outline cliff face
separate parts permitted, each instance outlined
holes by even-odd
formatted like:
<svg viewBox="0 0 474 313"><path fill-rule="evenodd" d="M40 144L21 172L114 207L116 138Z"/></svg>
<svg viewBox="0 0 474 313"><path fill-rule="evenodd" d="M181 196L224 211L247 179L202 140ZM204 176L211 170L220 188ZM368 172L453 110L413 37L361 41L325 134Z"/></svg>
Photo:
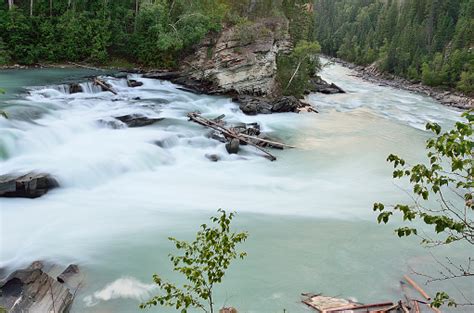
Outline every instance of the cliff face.
<svg viewBox="0 0 474 313"><path fill-rule="evenodd" d="M275 79L277 67L276 58L279 53L289 53L292 49L288 31L288 21L283 18L269 18L260 20L254 23L245 24L226 28L217 35L207 37L201 44L195 54L186 59L183 63L181 70L186 73L187 78L198 81L206 85L210 92L215 93L231 94L233 93L260 96L271 96L276 87Z"/></svg>

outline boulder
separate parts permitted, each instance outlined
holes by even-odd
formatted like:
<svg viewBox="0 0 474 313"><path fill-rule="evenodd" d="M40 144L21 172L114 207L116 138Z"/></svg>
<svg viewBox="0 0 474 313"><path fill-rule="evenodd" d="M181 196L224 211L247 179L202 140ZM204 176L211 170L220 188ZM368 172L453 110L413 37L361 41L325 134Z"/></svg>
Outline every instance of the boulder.
<svg viewBox="0 0 474 313"><path fill-rule="evenodd" d="M4 308L10 313L21 313L25 312L34 313L43 313L47 312L64 313L68 312L73 300L73 295L67 287L54 279L47 273L43 271L43 264L40 262L36 262L27 268L15 271L0 283L0 307Z"/></svg>
<svg viewBox="0 0 474 313"><path fill-rule="evenodd" d="M70 264L58 277L57 275L57 281L61 283L64 283L68 281L74 276L79 273L79 268L78 266L74 264Z"/></svg>
<svg viewBox="0 0 474 313"><path fill-rule="evenodd" d="M155 123L163 120L165 118L153 118L147 117L143 115L137 114L132 114L128 115L120 116L114 118L124 123L129 127L133 128L134 127L141 127L151 125Z"/></svg>
<svg viewBox="0 0 474 313"><path fill-rule="evenodd" d="M310 90L312 92L317 92L325 94L332 94L345 93L345 91L341 88L335 84L333 83L330 84L318 76L319 77L316 77L311 80L312 86Z"/></svg>
<svg viewBox="0 0 474 313"><path fill-rule="evenodd" d="M258 97L248 96L239 96L233 100L239 101L239 107L242 111L244 113L248 115L267 114L272 114L272 105L266 99Z"/></svg>
<svg viewBox="0 0 474 313"><path fill-rule="evenodd" d="M232 140L225 145L226 149L229 154L236 154L239 152L240 142L238 139L234 138Z"/></svg>
<svg viewBox="0 0 474 313"><path fill-rule="evenodd" d="M39 197L47 193L49 190L59 186L58 181L48 174L38 173L29 173L25 175L19 175L9 174L0 176L0 197L12 197L35 198Z"/></svg>
<svg viewBox="0 0 474 313"><path fill-rule="evenodd" d="M136 80L131 79L127 81L127 85L130 87L135 88L133 87L138 87L143 86L143 82L136 81Z"/></svg>
<svg viewBox="0 0 474 313"><path fill-rule="evenodd" d="M287 97L282 97L278 99L272 103L272 112L280 112L278 113L285 112L297 112L298 109L300 105L301 105L299 100L296 97L292 96L285 96Z"/></svg>
<svg viewBox="0 0 474 313"><path fill-rule="evenodd" d="M69 85L69 93L71 94L83 92L83 89L81 85L80 87L80 85L76 83L73 83Z"/></svg>

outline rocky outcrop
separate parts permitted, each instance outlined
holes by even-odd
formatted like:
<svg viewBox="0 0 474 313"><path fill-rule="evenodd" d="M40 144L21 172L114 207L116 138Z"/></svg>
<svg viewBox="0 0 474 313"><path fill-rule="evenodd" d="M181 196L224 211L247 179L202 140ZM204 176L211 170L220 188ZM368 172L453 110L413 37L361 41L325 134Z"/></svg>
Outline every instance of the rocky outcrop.
<svg viewBox="0 0 474 313"><path fill-rule="evenodd" d="M272 18L260 19L256 22L224 28L219 34L210 34L198 46L196 52L181 62L182 66L178 72L157 72L147 73L142 77L168 80L183 86L185 90L199 93L232 95L234 101L239 103L239 107L244 113L249 115L279 113L284 112L316 112L309 103L304 103L293 97L281 97L276 77L277 73L277 55L291 53L292 47L288 30L288 20L284 18ZM329 85L324 88L332 94L339 87Z"/></svg>
<svg viewBox="0 0 474 313"><path fill-rule="evenodd" d="M141 127L151 125L164 119L165 118L151 118L143 115L137 114L130 114L132 115L127 115L115 117L115 119L116 119L124 123L129 127L133 128L134 127Z"/></svg>
<svg viewBox="0 0 474 313"><path fill-rule="evenodd" d="M287 53L291 51L291 45L288 33L288 21L283 18L266 18L251 24L247 24L225 28L216 38L209 36L203 41L196 53L184 61L181 70L187 73L187 78L208 86L211 92L225 94L243 94L264 96L272 94L276 86L275 77L277 66L276 61L278 53Z"/></svg>
<svg viewBox="0 0 474 313"><path fill-rule="evenodd" d="M45 194L50 190L59 186L58 182L51 175L40 173L29 173L25 175L19 175L11 174L0 176L0 197L12 197L35 198L39 197Z"/></svg>
<svg viewBox="0 0 474 313"><path fill-rule="evenodd" d="M305 102L298 99L293 96L286 96L278 98L271 100L267 98L250 96L239 96L233 99L234 101L239 103L239 107L242 111L244 113L248 115L266 114L277 113L291 112L298 113L302 111L311 112L316 112L311 106L310 104Z"/></svg>
<svg viewBox="0 0 474 313"><path fill-rule="evenodd" d="M34 262L30 267L15 271L4 280L0 282L0 307L4 308L10 313L21 313L25 312L34 313L41 313L48 312L63 313L68 312L73 300L73 294L70 289L71 285L64 284L55 279L44 271L44 265L40 262Z"/></svg>
<svg viewBox="0 0 474 313"><path fill-rule="evenodd" d="M345 91L334 83L329 83L322 79L321 77L317 76L318 77L314 77L311 81L311 88L308 92L317 92L325 94L332 94L345 93Z"/></svg>

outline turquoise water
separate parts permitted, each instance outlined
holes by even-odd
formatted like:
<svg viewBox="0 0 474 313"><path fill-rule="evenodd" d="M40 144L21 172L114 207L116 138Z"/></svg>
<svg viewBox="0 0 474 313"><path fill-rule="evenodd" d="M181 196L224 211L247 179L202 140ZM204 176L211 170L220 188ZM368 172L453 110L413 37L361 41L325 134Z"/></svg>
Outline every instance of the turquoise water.
<svg viewBox="0 0 474 313"><path fill-rule="evenodd" d="M73 307L73 312L139 312L138 304L154 293L151 276L155 271L170 279L177 279L166 260L173 248L167 240L168 235L190 240L199 226L220 208L237 211L236 229L249 231L249 240L242 247L250 256L232 266L222 286L217 291L217 303L235 306L242 312L302 312L309 311L300 301L302 292L324 293L329 295L355 298L363 302L401 299L400 278L413 270L431 272L436 258L446 255L461 260L472 254L465 246L455 245L434 250L421 249L416 238L399 240L393 233L394 225L377 225L371 208L374 201L398 202L408 200L402 186L395 185L391 178L391 169L385 160L388 153L397 153L412 161L422 160L424 141L430 136L422 128L427 121L436 121L448 127L459 118L459 112L439 105L429 98L364 82L351 76L350 70L334 65L324 70L323 77L337 83L349 93L340 95L310 95L309 99L321 114L277 114L253 117L243 115L235 104L225 97L198 96L177 89L173 84L131 76L145 83L141 88L127 88L124 80L106 78L118 92L118 96L88 88L88 93L70 94L59 84L76 80L82 81L93 72L81 70L22 70L0 72L0 86L5 86L8 93L0 98L1 106L11 116L10 120L0 120L0 150L4 152L0 173L40 170L56 175L62 187L39 199L1 199L1 264L11 269L38 259L50 260L60 264L79 263L86 276ZM223 145L206 138L206 130L187 121L186 113L197 110L210 117L226 114L227 121L260 122L262 129L299 148L274 152L279 161L270 162L248 147L238 156L228 156ZM133 113L166 118L163 122L144 128L109 129L96 121ZM423 287L431 293L441 289L456 293L457 287L468 289L473 285L468 280ZM204 157L209 153L221 154L223 160L213 164ZM158 140L164 143L164 149L152 143ZM150 311L173 312L157 308Z"/></svg>

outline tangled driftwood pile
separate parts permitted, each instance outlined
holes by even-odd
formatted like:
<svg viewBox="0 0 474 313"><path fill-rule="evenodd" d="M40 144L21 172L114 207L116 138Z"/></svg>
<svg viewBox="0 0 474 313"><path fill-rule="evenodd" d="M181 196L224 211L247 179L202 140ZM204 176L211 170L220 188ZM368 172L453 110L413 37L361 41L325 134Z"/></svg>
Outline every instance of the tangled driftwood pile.
<svg viewBox="0 0 474 313"><path fill-rule="evenodd" d="M192 112L187 115L191 121L214 130L226 140L226 148L229 153L232 154L238 153L240 145L250 145L261 151L265 154L265 157L272 161L276 161L276 157L262 147L271 147L279 149L290 148L294 148L296 147L265 138L264 136L260 136L259 129L258 127L253 127L249 128L245 127L226 127L222 118L226 116L222 115L214 119L209 119L202 117L198 112Z"/></svg>
<svg viewBox="0 0 474 313"><path fill-rule="evenodd" d="M344 299L316 294L301 294L305 297L302 302L311 308L321 313L341 313L348 312L355 313L359 312L376 313L422 313L426 312L435 313L441 313L441 311L430 304L431 297L412 279L406 275L403 276L404 280L400 281L401 286L401 290L405 297L405 300L401 300L395 303L393 302L382 302L378 303L364 304ZM416 292L424 298L423 300L418 299L410 295L407 284L411 286Z"/></svg>

